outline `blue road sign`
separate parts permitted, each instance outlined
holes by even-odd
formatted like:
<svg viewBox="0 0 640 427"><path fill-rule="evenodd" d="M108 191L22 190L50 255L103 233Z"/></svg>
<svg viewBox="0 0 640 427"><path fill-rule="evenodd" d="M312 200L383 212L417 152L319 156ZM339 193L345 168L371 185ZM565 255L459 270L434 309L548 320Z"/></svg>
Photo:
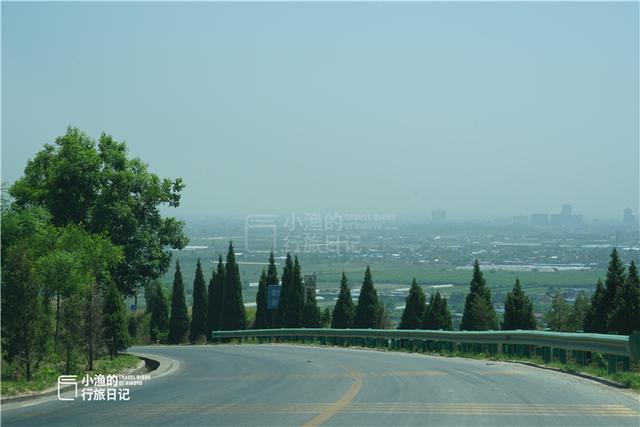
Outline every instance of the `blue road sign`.
<svg viewBox="0 0 640 427"><path fill-rule="evenodd" d="M267 287L268 292L267 307L269 310L276 309L278 308L281 286L276 284L277 285L268 285L268 289Z"/></svg>

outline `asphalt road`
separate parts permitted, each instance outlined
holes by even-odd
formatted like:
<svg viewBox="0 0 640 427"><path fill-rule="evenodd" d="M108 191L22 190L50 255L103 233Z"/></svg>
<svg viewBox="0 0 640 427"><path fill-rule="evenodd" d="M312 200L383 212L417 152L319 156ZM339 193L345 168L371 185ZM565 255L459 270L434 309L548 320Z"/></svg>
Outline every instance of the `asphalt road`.
<svg viewBox="0 0 640 427"><path fill-rule="evenodd" d="M326 348L263 344L259 345L179 346L134 347L130 352L161 357L164 362L171 360L179 363L163 363L159 376L130 389L130 401L58 401L56 397L37 403L2 405L2 426L47 425L82 426L212 426L216 425L271 426L391 426L414 425L445 426L640 426L640 396L636 393L617 389L572 376L520 365L454 358L353 349Z"/></svg>

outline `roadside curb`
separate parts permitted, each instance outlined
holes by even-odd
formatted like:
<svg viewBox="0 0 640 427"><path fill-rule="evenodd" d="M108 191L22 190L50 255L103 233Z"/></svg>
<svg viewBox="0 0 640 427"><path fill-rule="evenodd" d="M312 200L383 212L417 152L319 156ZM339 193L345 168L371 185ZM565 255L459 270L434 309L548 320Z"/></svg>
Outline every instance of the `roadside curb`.
<svg viewBox="0 0 640 427"><path fill-rule="evenodd" d="M58 394L58 389L57 385L35 393L4 397L0 399L0 405L22 402L52 396ZM153 360L145 357L141 357L136 355L140 360L136 367L126 369L116 373L116 375L137 375L153 371L159 366L159 362ZM65 392L73 389L74 385L71 385L60 388L60 392Z"/></svg>

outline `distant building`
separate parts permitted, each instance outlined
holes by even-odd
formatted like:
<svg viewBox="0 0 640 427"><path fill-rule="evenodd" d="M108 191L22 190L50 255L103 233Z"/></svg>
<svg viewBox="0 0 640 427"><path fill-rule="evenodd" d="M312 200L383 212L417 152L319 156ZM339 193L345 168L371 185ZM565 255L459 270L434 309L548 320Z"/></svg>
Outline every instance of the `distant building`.
<svg viewBox="0 0 640 427"><path fill-rule="evenodd" d="M543 214L540 213L536 214L532 214L531 217L531 225L534 226L548 226L549 224L549 215L547 214Z"/></svg>
<svg viewBox="0 0 640 427"><path fill-rule="evenodd" d="M582 223L582 215L574 214L573 213L571 205L563 205L560 214L552 214L550 217L550 225L555 226L568 226L577 225Z"/></svg>
<svg viewBox="0 0 640 427"><path fill-rule="evenodd" d="M633 225L637 223L637 219L635 215L633 214L633 210L630 208L625 208L623 211L623 221L622 219L623 224L629 225Z"/></svg>
<svg viewBox="0 0 640 427"><path fill-rule="evenodd" d="M444 210L432 210L431 215L431 220L433 224L443 224L446 222L447 216L446 211Z"/></svg>
<svg viewBox="0 0 640 427"><path fill-rule="evenodd" d="M519 216L514 216L512 221L513 225L520 226L524 226L529 225L529 217L526 215L517 215Z"/></svg>

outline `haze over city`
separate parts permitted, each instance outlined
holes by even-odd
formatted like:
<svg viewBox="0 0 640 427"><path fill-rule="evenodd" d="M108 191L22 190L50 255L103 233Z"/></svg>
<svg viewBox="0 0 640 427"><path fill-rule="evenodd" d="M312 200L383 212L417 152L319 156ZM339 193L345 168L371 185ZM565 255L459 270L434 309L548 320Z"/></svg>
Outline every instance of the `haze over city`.
<svg viewBox="0 0 640 427"><path fill-rule="evenodd" d="M182 177L187 184L177 216L302 212L379 212L428 218L432 209L446 209L450 218L471 219L537 213L558 213L565 203L587 218L621 218L624 207L638 213L639 179L638 2L623 3L498 3L475 5L456 3L357 4L137 3L5 3L2 7L2 180L11 183L21 176L26 160L72 125L97 138L102 131L127 142L132 155L141 157L158 176Z"/></svg>

